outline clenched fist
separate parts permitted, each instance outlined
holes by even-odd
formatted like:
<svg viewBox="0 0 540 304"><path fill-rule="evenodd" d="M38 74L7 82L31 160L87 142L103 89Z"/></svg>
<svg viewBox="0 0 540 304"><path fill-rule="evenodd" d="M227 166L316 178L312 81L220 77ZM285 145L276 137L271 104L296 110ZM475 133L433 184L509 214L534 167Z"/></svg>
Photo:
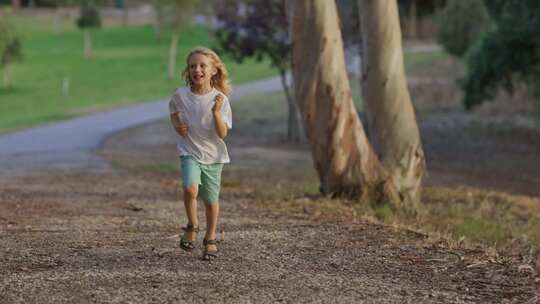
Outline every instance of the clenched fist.
<svg viewBox="0 0 540 304"><path fill-rule="evenodd" d="M215 97L215 103L213 107L212 108L213 113L220 113L222 107L224 102L224 98L223 95L219 94Z"/></svg>
<svg viewBox="0 0 540 304"><path fill-rule="evenodd" d="M186 136L188 132L188 128L187 124L183 123L180 123L175 126L175 128L176 132L180 135L184 137Z"/></svg>

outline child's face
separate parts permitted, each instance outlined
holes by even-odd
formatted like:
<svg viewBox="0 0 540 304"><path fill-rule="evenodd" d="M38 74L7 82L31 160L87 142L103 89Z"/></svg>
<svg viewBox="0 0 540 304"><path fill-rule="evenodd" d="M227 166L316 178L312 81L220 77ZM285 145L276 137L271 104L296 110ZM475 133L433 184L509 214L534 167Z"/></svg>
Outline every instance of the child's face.
<svg viewBox="0 0 540 304"><path fill-rule="evenodd" d="M212 76L216 75L216 70L212 63L210 58L202 54L195 54L190 57L188 64L189 64L189 76L193 85L210 85Z"/></svg>

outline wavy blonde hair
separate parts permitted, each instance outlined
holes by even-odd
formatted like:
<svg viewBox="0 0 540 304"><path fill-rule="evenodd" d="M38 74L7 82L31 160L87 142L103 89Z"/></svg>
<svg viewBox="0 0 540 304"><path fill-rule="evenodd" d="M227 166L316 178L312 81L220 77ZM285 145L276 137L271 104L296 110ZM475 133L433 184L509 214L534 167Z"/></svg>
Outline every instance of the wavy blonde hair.
<svg viewBox="0 0 540 304"><path fill-rule="evenodd" d="M182 74L187 86L191 87L192 83L191 79L189 75L189 61L191 57L196 54L201 54L206 56L210 58L213 65L216 68L217 72L211 79L211 86L216 88L223 93L228 97L230 96L233 87L231 87L227 70L223 62L217 54L212 50L208 48L204 47L196 47L191 51L187 57L186 62L186 66Z"/></svg>

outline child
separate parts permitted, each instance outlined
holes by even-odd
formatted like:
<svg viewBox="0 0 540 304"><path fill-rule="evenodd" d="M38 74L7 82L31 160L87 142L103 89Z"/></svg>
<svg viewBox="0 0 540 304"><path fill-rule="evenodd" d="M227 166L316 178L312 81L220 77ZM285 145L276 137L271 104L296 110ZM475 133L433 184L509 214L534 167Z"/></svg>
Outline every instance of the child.
<svg viewBox="0 0 540 304"><path fill-rule="evenodd" d="M184 196L184 201L188 222L180 241L180 247L187 251L193 250L199 227L197 212L197 197L199 194L206 206L206 214L207 228L203 243L204 247L203 259L209 259L217 257L218 251L216 239L216 228L218 220L220 183L223 164L230 162L226 146L223 140L232 126L232 111L227 97L231 91L227 71L224 64L216 53L208 48L199 47L192 50L187 57L187 65L183 72L187 87L177 89L169 103L170 116L172 125L179 135L177 149L180 157Z"/></svg>

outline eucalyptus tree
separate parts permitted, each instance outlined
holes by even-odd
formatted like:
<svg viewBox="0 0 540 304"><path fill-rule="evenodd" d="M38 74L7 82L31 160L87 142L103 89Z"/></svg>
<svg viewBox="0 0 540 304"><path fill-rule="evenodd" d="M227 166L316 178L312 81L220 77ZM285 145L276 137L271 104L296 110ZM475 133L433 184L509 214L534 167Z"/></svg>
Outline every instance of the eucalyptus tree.
<svg viewBox="0 0 540 304"><path fill-rule="evenodd" d="M12 86L13 82L11 74L11 66L14 62L21 61L22 59L21 45L20 40L16 33L14 26L10 23L4 20L0 20L0 66L2 70L3 76L3 82L4 88L8 89Z"/></svg>
<svg viewBox="0 0 540 304"><path fill-rule="evenodd" d="M77 26L83 31L84 35L84 55L87 59L92 57L92 31L100 27L101 25L101 19L97 5L94 0L80 0L80 14L76 22Z"/></svg>
<svg viewBox="0 0 540 304"><path fill-rule="evenodd" d="M343 44L335 1L322 0L302 1L288 0L287 5L293 44L292 57L296 100L299 107L310 144L315 167L319 176L322 192L327 195L367 199L373 201L386 202L401 210L414 210L425 169L425 161L415 116L407 87L404 71L400 29L396 1L359 1L363 47L363 92L367 105L371 138L367 137L352 100L351 90L344 58Z"/></svg>

